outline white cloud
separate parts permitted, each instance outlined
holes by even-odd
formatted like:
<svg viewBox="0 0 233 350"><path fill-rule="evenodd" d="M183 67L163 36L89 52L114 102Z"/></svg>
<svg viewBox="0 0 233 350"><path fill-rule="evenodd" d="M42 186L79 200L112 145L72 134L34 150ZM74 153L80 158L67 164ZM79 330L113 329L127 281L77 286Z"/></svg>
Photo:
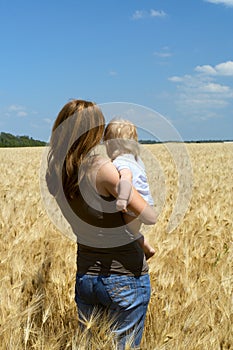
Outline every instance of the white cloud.
<svg viewBox="0 0 233 350"><path fill-rule="evenodd" d="M109 71L109 76L117 76L117 72L113 70Z"/></svg>
<svg viewBox="0 0 233 350"><path fill-rule="evenodd" d="M233 88L229 86L217 82L216 79L221 76L230 75L231 63L229 66L229 61L225 63L222 63L213 67L209 65L201 66L196 67L194 75L174 76L170 77L169 80L177 85L176 87L177 91L175 100L178 110L183 114L192 116L205 115L205 119L212 116L216 117L217 111L225 108L230 105L233 95Z"/></svg>
<svg viewBox="0 0 233 350"><path fill-rule="evenodd" d="M28 115L28 113L24 111L18 111L17 114L17 116L22 117L24 117Z"/></svg>
<svg viewBox="0 0 233 350"><path fill-rule="evenodd" d="M13 113L14 114L19 117L26 117L28 114L28 112L27 112L25 107L24 106L12 104L13 105L10 105L7 109L7 113L5 114L9 114L8 115Z"/></svg>
<svg viewBox="0 0 233 350"><path fill-rule="evenodd" d="M142 10L137 10L133 13L132 18L132 19L136 20L148 18L165 17L167 15L163 10L159 10L151 9L150 11Z"/></svg>
<svg viewBox="0 0 233 350"><path fill-rule="evenodd" d="M174 82L182 82L186 84L192 85L194 84L194 80L192 76L190 75L183 75L185 76L180 77L182 76L173 76L168 78L169 81Z"/></svg>
<svg viewBox="0 0 233 350"><path fill-rule="evenodd" d="M182 82L183 80L183 78L178 76L171 76L173 77L169 77L168 80L172 82Z"/></svg>
<svg viewBox="0 0 233 350"><path fill-rule="evenodd" d="M18 105L13 105L15 104L11 105L8 107L8 111L13 112L21 111L25 109L25 107Z"/></svg>
<svg viewBox="0 0 233 350"><path fill-rule="evenodd" d="M162 10L158 11L158 10L151 9L150 12L150 17L165 17L166 15L166 13Z"/></svg>
<svg viewBox="0 0 233 350"><path fill-rule="evenodd" d="M4 108L4 113L5 117L26 117L29 115L34 115L38 114L38 112L34 110L28 110L28 108L22 105L14 104L12 104Z"/></svg>
<svg viewBox="0 0 233 350"><path fill-rule="evenodd" d="M199 89L204 92L215 93L228 93L230 90L229 86L225 86L220 84L214 83L209 83L205 84Z"/></svg>
<svg viewBox="0 0 233 350"><path fill-rule="evenodd" d="M43 121L48 124L50 125L52 122L53 121L49 118L44 118Z"/></svg>
<svg viewBox="0 0 233 350"><path fill-rule="evenodd" d="M215 109L216 108L220 108L224 107L228 105L228 102L224 100L220 99L212 98L210 95L206 94L201 94L196 92L196 96L193 92L193 95L186 93L187 94L182 93L182 104L183 108L187 107L187 111L189 108L189 112L191 112L199 110L209 109L210 106ZM190 107L192 107L192 110L190 110Z"/></svg>
<svg viewBox="0 0 233 350"><path fill-rule="evenodd" d="M154 52L154 55L159 57L164 58L170 57L173 55L171 53L167 52Z"/></svg>
<svg viewBox="0 0 233 350"><path fill-rule="evenodd" d="M132 18L136 20L139 19L144 18L146 14L145 11L140 10L136 10L133 15Z"/></svg>
<svg viewBox="0 0 233 350"><path fill-rule="evenodd" d="M167 58L172 56L172 53L170 52L168 47L164 47L159 51L157 51L153 53L155 57L156 56L163 58Z"/></svg>
<svg viewBox="0 0 233 350"><path fill-rule="evenodd" d="M223 76L233 76L233 61L228 61L219 64L213 67L210 65L197 66L195 69L197 72L212 76L214 75Z"/></svg>
<svg viewBox="0 0 233 350"><path fill-rule="evenodd" d="M208 65L205 65L201 66L197 66L195 69L195 71L208 75L215 75L216 73L216 71L212 66Z"/></svg>
<svg viewBox="0 0 233 350"><path fill-rule="evenodd" d="M233 76L233 61L228 61L224 63L221 63L215 66L216 71L218 75L227 76Z"/></svg>
<svg viewBox="0 0 233 350"><path fill-rule="evenodd" d="M233 0L204 0L207 2L215 4L222 4L228 7L233 7Z"/></svg>

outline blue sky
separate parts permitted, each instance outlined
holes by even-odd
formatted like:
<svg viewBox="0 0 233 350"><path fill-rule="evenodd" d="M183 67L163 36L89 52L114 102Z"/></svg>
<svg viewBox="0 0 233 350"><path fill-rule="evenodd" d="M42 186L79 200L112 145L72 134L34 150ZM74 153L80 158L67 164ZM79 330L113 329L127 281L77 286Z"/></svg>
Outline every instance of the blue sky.
<svg viewBox="0 0 233 350"><path fill-rule="evenodd" d="M0 68L0 131L8 132L18 135L27 135L37 139L48 141L52 124L62 106L72 98L81 98L94 101L99 104L114 102L120 102L139 105L159 113L177 130L183 140L216 139L233 139L233 0L65 0L42 0L38 1L26 0L0 0L0 37L1 41Z"/></svg>

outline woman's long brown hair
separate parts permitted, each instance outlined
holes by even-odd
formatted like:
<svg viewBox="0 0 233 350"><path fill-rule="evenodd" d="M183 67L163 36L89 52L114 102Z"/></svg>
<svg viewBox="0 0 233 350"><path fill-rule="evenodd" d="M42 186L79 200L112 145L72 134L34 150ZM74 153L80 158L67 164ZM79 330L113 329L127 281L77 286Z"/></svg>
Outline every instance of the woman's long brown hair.
<svg viewBox="0 0 233 350"><path fill-rule="evenodd" d="M73 197L78 190L80 178L79 177L79 171L83 162L94 147L100 143L103 135L105 122L104 117L99 107L93 102L81 100L72 100L63 107L59 113L54 123L50 140L50 148L48 156L48 169L46 179L50 192L55 196L61 188L61 184L65 194L68 199Z"/></svg>

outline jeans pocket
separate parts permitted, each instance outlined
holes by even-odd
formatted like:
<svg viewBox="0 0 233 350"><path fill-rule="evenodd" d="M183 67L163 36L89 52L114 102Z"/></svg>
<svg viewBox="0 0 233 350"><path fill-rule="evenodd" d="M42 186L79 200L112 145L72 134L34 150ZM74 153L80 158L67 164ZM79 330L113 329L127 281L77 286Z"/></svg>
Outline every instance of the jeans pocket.
<svg viewBox="0 0 233 350"><path fill-rule="evenodd" d="M106 290L113 303L118 305L121 308L127 308L131 306L135 301L137 299L138 293L137 284L134 277L128 276L110 276L108 277L104 277L103 276L102 281L105 286L105 290Z"/></svg>

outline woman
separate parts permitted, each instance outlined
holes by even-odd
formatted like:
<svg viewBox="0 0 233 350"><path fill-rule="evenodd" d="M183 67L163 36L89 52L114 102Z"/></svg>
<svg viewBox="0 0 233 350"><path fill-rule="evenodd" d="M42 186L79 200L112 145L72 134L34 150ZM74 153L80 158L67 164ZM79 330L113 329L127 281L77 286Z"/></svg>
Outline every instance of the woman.
<svg viewBox="0 0 233 350"><path fill-rule="evenodd" d="M113 164L107 159L93 152L94 148L100 144L103 136L105 122L103 114L95 103L81 100L72 100L65 105L57 116L52 131L48 161L47 180L48 188L56 199L58 204L77 237L78 246L76 283L75 290L75 300L77 304L80 322L88 319L96 308L103 311L108 311L110 317L114 318L113 331L116 335L120 349L124 349L127 339L131 338L133 348L139 347L142 336L145 318L150 296L150 282L148 272L148 266L143 251L124 223L122 212L116 211L116 200L118 193L119 174ZM155 223L155 213L133 187L131 197L128 207L143 223L151 225Z"/></svg>

